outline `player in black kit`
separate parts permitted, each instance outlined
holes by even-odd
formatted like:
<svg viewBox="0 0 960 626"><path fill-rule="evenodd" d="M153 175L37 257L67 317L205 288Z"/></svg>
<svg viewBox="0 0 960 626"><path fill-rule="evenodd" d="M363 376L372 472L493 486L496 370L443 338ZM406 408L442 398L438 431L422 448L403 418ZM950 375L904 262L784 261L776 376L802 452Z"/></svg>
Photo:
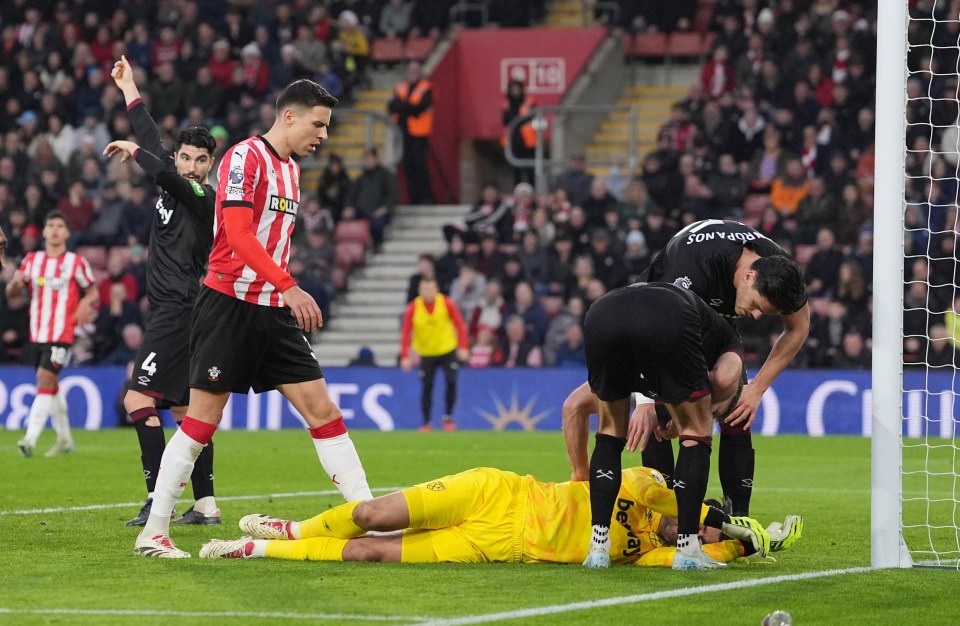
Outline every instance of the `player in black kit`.
<svg viewBox="0 0 960 626"><path fill-rule="evenodd" d="M147 282L150 316L144 336L133 366L130 384L124 398L124 405L137 431L148 497L139 514L127 522L126 526L143 526L149 515L153 492L165 444L158 408L171 408L177 422L182 421L189 401L189 342L192 311L213 242L215 191L206 181L214 162L215 140L206 128L194 127L181 131L173 154L164 148L156 125L140 98L131 67L124 56L115 63L111 75L124 95L130 120L139 144L128 141L114 141L103 152L109 157L120 153L122 161L132 158L162 190L150 232ZM191 478L196 503L174 524L220 524L220 512L216 505L213 486L213 441L200 453Z"/></svg>
<svg viewBox="0 0 960 626"><path fill-rule="evenodd" d="M805 341L809 330L809 313L802 270L780 246L746 225L734 221L704 220L690 225L677 233L641 277L641 281L670 283L691 290L716 312L729 319L780 315L785 328L768 358L753 380L743 388L735 408L722 420L718 469L724 493L733 502L733 515L748 516L754 476L754 452L750 430L762 395L793 359ZM669 440L651 436L643 450L643 462L670 477L674 474L673 448ZM627 446L632 451L657 428L653 404L640 404L630 423ZM576 416L583 412L596 412L597 401L585 383L573 391L564 403L564 425L581 423ZM586 451L577 448L578 435L572 431L567 438L574 479L587 480ZM714 385L725 387L735 386L743 373L742 361L717 370ZM661 423L667 414L660 408Z"/></svg>

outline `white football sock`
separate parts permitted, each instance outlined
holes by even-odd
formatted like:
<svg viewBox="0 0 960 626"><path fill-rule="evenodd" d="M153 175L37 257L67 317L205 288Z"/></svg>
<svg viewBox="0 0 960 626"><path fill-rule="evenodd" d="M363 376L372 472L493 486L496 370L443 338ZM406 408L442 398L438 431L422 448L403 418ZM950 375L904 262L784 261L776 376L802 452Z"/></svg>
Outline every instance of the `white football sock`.
<svg viewBox="0 0 960 626"><path fill-rule="evenodd" d="M366 479L365 472L355 447L348 432L331 438L313 439L321 465L344 497L347 502L369 500L373 498Z"/></svg>
<svg viewBox="0 0 960 626"><path fill-rule="evenodd" d="M213 513L217 508L214 496L207 496L197 500L194 504L194 510L199 513L206 515Z"/></svg>
<svg viewBox="0 0 960 626"><path fill-rule="evenodd" d="M56 433L58 442L63 442L68 443L72 442L72 437L69 420L67 405L61 391L58 391L53 397L50 407L53 425Z"/></svg>
<svg viewBox="0 0 960 626"><path fill-rule="evenodd" d="M682 534L678 535L677 544L678 551L687 556L697 556L702 552L698 536L694 534L686 535Z"/></svg>
<svg viewBox="0 0 960 626"><path fill-rule="evenodd" d="M592 528L590 551L595 552L609 553L610 549L609 528L604 526L597 525L593 525Z"/></svg>
<svg viewBox="0 0 960 626"><path fill-rule="evenodd" d="M167 443L161 460L161 464L154 493L150 515L141 534L146 537L169 533L170 518L176 501L182 494L190 478L196 459L204 446L187 435L179 428Z"/></svg>
<svg viewBox="0 0 960 626"><path fill-rule="evenodd" d="M260 558L266 557L266 546L267 540L257 539L252 540L253 546L250 556Z"/></svg>
<svg viewBox="0 0 960 626"><path fill-rule="evenodd" d="M47 421L50 411L53 395L45 393L38 393L35 398L32 404L28 415L27 422L26 433L23 439L32 446L35 446L38 439Z"/></svg>

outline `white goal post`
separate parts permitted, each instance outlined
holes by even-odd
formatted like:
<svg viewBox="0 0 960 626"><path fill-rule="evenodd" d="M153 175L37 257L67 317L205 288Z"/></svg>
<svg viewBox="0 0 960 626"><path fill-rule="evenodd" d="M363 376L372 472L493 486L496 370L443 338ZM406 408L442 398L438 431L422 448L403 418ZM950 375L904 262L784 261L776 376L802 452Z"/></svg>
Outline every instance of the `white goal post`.
<svg viewBox="0 0 960 626"><path fill-rule="evenodd" d="M871 442L871 561L873 567L910 567L911 561L902 538L902 452L901 448L902 416L903 245L906 106L907 0L889 0L878 4L875 140L874 265L873 288L874 306L872 384L873 408Z"/></svg>
<svg viewBox="0 0 960 626"><path fill-rule="evenodd" d="M958 255L957 187L960 183L957 110L960 97L960 18L954 2L923 3L911 17L907 0L883 0L878 3L874 231L871 498L871 562L877 568L924 566L960 569L960 422L957 411L960 388L956 358L950 345L960 334L960 267Z"/></svg>

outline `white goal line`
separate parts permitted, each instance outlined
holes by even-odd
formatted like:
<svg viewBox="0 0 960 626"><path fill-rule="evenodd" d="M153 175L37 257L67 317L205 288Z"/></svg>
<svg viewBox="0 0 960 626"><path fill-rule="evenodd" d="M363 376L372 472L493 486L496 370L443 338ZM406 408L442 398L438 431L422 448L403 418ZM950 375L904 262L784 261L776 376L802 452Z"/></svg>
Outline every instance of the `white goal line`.
<svg viewBox="0 0 960 626"><path fill-rule="evenodd" d="M437 619L423 623L422 626L455 626L503 621L549 615L621 605L638 603L717 592L736 590L767 585L852 574L864 573L875 571L872 567L864 566L844 569L837 569L760 578L692 587L685 587L663 591L554 605L455 618Z"/></svg>
<svg viewBox="0 0 960 626"><path fill-rule="evenodd" d="M55 507L9 510L0 511L0 516L17 515L27 515L53 513L89 511L123 508L142 506L143 501L133 502L114 503L59 507ZM321 491L310 491L228 496L217 496L217 501L236 501L281 498L340 495L339 490L323 490ZM407 487L371 488L372 493L385 493L398 491ZM178 502L189 502L192 500L186 499Z"/></svg>
<svg viewBox="0 0 960 626"><path fill-rule="evenodd" d="M49 615L72 616L113 616L146 617L174 617L228 619L232 618L265 620L282 619L316 621L320 620L335 621L369 621L399 623L421 624L430 619L427 617L349 614L307 614L283 612L238 612L155 610L85 609L46 609L42 608L17 609L0 607L0 615Z"/></svg>

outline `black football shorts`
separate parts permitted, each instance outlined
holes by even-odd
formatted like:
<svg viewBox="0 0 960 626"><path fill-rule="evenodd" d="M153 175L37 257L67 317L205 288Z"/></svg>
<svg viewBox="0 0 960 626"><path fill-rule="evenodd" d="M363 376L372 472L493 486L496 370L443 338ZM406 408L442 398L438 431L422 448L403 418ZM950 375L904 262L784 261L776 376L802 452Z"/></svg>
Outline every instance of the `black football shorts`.
<svg viewBox="0 0 960 626"><path fill-rule="evenodd" d="M35 367L47 370L55 374L59 374L60 370L69 363L72 353L71 344L59 342L53 343L35 343L31 344L30 353L30 362Z"/></svg>
<svg viewBox="0 0 960 626"><path fill-rule="evenodd" d="M179 307L160 306L152 308L147 327L133 366L129 388L156 399L158 407L185 406L189 403L189 344L192 316L192 310Z"/></svg>
<svg viewBox="0 0 960 626"><path fill-rule="evenodd" d="M298 383L323 378L323 373L307 339L289 308L263 306L242 301L205 286L200 291L194 313L194 322L190 337L190 387L216 392L228 392L247 393L251 388L257 393L275 389L277 385Z"/></svg>
<svg viewBox="0 0 960 626"><path fill-rule="evenodd" d="M700 314L690 297L671 285L649 284L631 286L612 291L595 302L586 315L584 331L589 385L600 400L609 401L625 398L637 390L671 405L710 394L710 384L700 336L701 326Z"/></svg>

